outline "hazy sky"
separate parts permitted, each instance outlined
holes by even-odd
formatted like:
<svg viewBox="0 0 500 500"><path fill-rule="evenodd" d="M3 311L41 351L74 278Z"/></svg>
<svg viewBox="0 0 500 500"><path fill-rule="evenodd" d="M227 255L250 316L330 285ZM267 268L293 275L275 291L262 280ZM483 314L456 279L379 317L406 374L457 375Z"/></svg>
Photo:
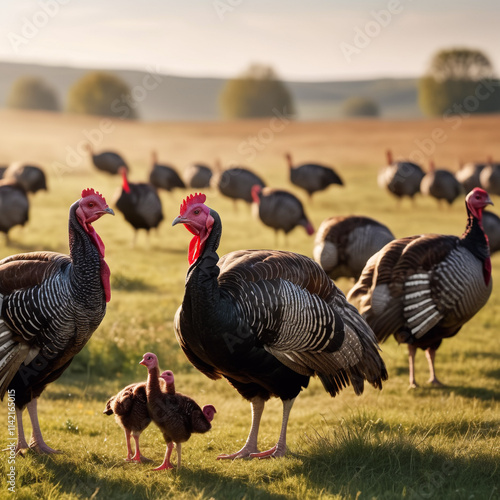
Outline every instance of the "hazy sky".
<svg viewBox="0 0 500 500"><path fill-rule="evenodd" d="M500 74L500 0L465 1L461 0L154 0L38 0L33 1L1 1L0 9L0 60L89 67L145 69L152 65L164 73L194 76L232 76L242 71L252 62L270 63L283 78L300 80L357 79L385 76L417 76L424 72L433 53L440 48L462 46L482 49L489 57Z"/></svg>

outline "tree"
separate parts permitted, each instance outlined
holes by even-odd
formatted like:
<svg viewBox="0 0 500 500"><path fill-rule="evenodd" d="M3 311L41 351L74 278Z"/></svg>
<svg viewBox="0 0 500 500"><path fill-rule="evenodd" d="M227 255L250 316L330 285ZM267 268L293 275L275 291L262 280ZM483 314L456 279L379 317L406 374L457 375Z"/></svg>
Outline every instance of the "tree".
<svg viewBox="0 0 500 500"><path fill-rule="evenodd" d="M238 77L227 82L220 95L220 106L223 116L230 118L253 118L273 116L277 114L290 116L294 113L292 97L284 83L280 81L272 68L265 65L255 64L250 66L248 70Z"/></svg>
<svg viewBox="0 0 500 500"><path fill-rule="evenodd" d="M431 116L445 115L461 113L483 113L500 111L500 91L491 62L485 54L478 50L466 49L447 49L439 51L433 58L427 73L419 80L419 103L423 112Z"/></svg>
<svg viewBox="0 0 500 500"><path fill-rule="evenodd" d="M361 97L352 97L343 102L342 108L343 116L352 117L374 117L379 115L379 109L376 103L370 99Z"/></svg>
<svg viewBox="0 0 500 500"><path fill-rule="evenodd" d="M137 119L137 114L136 109L137 105L127 84L118 77L112 74L97 71L86 74L71 87L68 94L67 110L72 113L98 115L122 118Z"/></svg>
<svg viewBox="0 0 500 500"><path fill-rule="evenodd" d="M28 76L22 77L15 81L11 89L7 99L7 106L11 108L40 110L59 111L60 107L55 90L40 78Z"/></svg>

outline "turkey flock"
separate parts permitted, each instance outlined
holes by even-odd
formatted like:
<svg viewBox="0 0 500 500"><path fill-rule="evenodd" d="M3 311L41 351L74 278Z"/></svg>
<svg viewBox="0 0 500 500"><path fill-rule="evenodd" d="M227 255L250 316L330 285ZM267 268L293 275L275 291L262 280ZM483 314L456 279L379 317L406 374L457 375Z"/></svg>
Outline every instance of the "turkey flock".
<svg viewBox="0 0 500 500"><path fill-rule="evenodd" d="M90 143L87 148L92 165L117 183L110 207L103 195L87 187L69 208L68 254L45 251L21 253L0 259L0 397L16 392L17 454L30 450L43 454L58 453L45 443L38 419L37 402L48 384L57 380L87 343L104 318L112 294L111 271L105 260L105 242L92 225L105 215L120 213L135 232L157 230L167 216L163 199L182 200L177 214L167 214L172 226L183 225L189 233L184 297L178 297L172 332L186 360L210 380L225 379L251 406L251 426L245 443L218 455L217 460L282 457L288 453L287 430L293 404L313 376L319 379L325 392L334 397L350 385L357 396L363 393L366 384L380 390L389 377L380 344L393 337L408 348L410 388L416 388L415 358L418 347L425 351L432 385L443 385L435 371L436 352L444 340L452 337L486 305L492 290L490 255L500 249L500 217L484 209L493 204L490 195L500 196L500 163L487 162L463 164L456 174L429 161L425 167L407 159L395 160L391 151L386 151L387 164L378 171L378 185L396 197L399 206L405 196L415 204L419 193L451 206L457 200L465 200L463 236L426 233L396 237L389 227L367 215L340 215L334 212L323 221L313 221L309 213L323 191L333 192L346 184L332 166L316 163L295 164L289 151L279 158L282 176L292 189L270 185L257 173L242 165L225 167L216 159L213 170L207 163L193 162L180 175L173 165L160 163L156 150L151 152L150 173L142 176L116 151L95 152ZM147 369L147 379L128 385L103 403L105 415L112 415L125 434L126 462L152 462L141 454L139 439L152 422L161 431L167 449L157 471L173 469L172 454L175 446L177 470L181 467L181 448L193 433L204 434L211 430L217 409L211 404L200 407L192 398L177 391L172 370L160 371L157 355L147 351L138 362ZM244 212L251 204L254 217L277 234L282 231L288 248L289 234L299 225L311 239L311 257L288 250L239 249L219 256L219 245L230 236L221 233L226 213L211 206L218 195L233 200L234 211ZM9 231L15 226L29 224L30 196L48 187L43 167L16 162L0 171L0 228L10 245ZM266 401L279 397L284 413L275 446L261 452L257 440ZM31 440L26 440L23 424L23 410L27 409L32 423ZM351 290L345 295L333 280L350 279ZM161 227L162 234L176 229Z"/></svg>

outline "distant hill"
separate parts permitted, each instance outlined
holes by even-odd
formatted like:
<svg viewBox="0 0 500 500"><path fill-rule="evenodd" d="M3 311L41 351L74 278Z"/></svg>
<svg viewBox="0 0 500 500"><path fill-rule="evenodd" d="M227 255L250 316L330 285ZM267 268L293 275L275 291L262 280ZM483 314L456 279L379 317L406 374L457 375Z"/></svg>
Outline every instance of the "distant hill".
<svg viewBox="0 0 500 500"><path fill-rule="evenodd" d="M286 82L294 98L298 120L329 120L342 118L341 111L342 103L350 97L357 96L370 98L377 103L384 118L400 118L410 119L422 116L417 104L417 79L382 79L358 81L304 82ZM146 121L207 120L219 120L218 97L227 80L218 78L197 78L174 76L162 74L156 75L156 81L150 77L146 81L146 86L152 87L158 82L157 86L153 90L145 91L143 82L148 72L129 70L111 70L126 82L134 90L140 102L138 108L141 119ZM14 81L22 76L39 76L52 85L58 92L61 102L64 103L69 87L91 69L0 62L0 106L5 107L6 98Z"/></svg>

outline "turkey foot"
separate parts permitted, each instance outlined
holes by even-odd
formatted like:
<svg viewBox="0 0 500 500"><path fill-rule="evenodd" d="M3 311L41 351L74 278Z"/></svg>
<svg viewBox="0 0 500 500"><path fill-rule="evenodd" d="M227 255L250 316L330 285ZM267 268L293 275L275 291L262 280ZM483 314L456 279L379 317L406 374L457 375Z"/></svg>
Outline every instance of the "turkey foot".
<svg viewBox="0 0 500 500"><path fill-rule="evenodd" d="M160 470L164 470L173 469L174 467L169 460L168 462L164 462L163 464L156 468L152 469L152 470L156 471Z"/></svg>
<svg viewBox="0 0 500 500"><path fill-rule="evenodd" d="M59 450L53 449L46 444L43 440L39 442L35 440L31 440L33 441L30 441L29 448L40 454L58 454L63 453Z"/></svg>
<svg viewBox="0 0 500 500"><path fill-rule="evenodd" d="M255 455L261 453L255 448L257 447L249 446L245 445L242 449L232 454L222 454L217 457L217 460L231 459L232 460L239 458L248 458L248 457L252 458L252 455Z"/></svg>
<svg viewBox="0 0 500 500"><path fill-rule="evenodd" d="M446 387L446 384L443 383L436 378L434 377L435 378L430 378L427 382L427 383L437 387Z"/></svg>
<svg viewBox="0 0 500 500"><path fill-rule="evenodd" d="M275 446L268 450L260 453L255 453L251 454L251 458L257 458L261 459L272 458L276 458L285 456L286 452L286 446L282 447L280 447L277 443Z"/></svg>
<svg viewBox="0 0 500 500"><path fill-rule="evenodd" d="M138 456L136 453L132 459L128 460L136 463L148 463L154 461L150 459L145 457L140 454Z"/></svg>

